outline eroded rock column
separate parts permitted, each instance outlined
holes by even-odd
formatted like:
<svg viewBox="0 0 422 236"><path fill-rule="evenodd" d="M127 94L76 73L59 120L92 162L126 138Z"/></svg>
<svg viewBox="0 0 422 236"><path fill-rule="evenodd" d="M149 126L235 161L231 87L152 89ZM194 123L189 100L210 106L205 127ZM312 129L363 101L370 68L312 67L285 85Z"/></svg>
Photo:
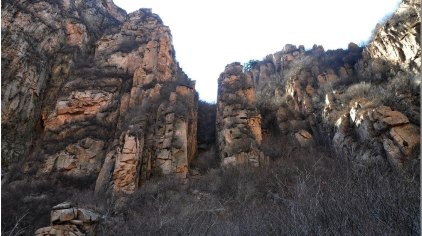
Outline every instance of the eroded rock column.
<svg viewBox="0 0 422 236"><path fill-rule="evenodd" d="M223 165L232 164L249 164L253 166L259 166L263 165L265 158L259 147L262 141L261 126L261 117L255 105L255 91L252 79L250 75L243 73L243 67L238 63L233 63L226 66L225 70L220 76L218 80L217 122L217 139L220 157L222 161Z"/></svg>

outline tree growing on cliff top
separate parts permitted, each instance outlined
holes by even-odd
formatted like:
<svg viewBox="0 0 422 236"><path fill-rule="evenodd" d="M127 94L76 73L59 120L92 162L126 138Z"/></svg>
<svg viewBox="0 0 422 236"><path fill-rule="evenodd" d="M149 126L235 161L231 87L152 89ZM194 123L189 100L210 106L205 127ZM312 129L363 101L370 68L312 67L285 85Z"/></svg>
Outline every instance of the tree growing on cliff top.
<svg viewBox="0 0 422 236"><path fill-rule="evenodd" d="M252 60L254 59L250 60L247 62L243 64L243 68L244 72L251 71L255 65L256 65L260 62L257 60Z"/></svg>

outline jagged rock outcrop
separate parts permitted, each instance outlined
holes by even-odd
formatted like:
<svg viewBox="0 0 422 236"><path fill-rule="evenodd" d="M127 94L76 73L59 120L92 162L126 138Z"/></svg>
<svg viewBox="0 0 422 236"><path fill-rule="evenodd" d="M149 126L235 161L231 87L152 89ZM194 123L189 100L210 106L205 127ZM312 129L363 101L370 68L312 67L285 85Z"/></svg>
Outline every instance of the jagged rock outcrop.
<svg viewBox="0 0 422 236"><path fill-rule="evenodd" d="M25 1L2 1L2 8L2 142L2 169L6 171L10 164L22 159L27 156L31 147L35 145L38 134L42 128L41 111L49 106L48 102L55 100L60 85L69 75L70 68L75 64L76 54L81 55L90 50L88 45L92 44L99 35L103 33L103 29L113 29L127 18L125 12L113 4L111 0L97 1L69 1L65 0L56 2L40 1L31 2Z"/></svg>
<svg viewBox="0 0 422 236"><path fill-rule="evenodd" d="M152 175L174 174L185 180L188 173L188 165L196 155L197 99L194 82L187 77L176 62L170 31L156 14L145 8L128 15L109 0L63 1L3 1L2 6L2 168L5 172L10 165L24 159L23 172L40 177L54 173L69 176L96 179L96 192L113 191L131 193ZM269 55L262 61L251 62L244 73L240 63L229 64L220 76L217 109L217 126L219 153L223 163L246 163L256 166L263 164L265 159L260 147L262 140L274 130L296 139L299 145L308 146L323 139L347 156L368 160L386 158L399 165L416 158L419 152L420 106L419 96L420 72L420 1L404 0L397 12L379 28L367 47L363 48L351 43L347 49L325 51L323 47L315 45L307 52L303 46L286 45L282 51ZM375 94L386 94L382 98Z"/></svg>
<svg viewBox="0 0 422 236"><path fill-rule="evenodd" d="M64 202L53 207L51 213L51 219L50 217L51 226L44 227L37 230L35 233L36 236L46 236L50 235L63 236L72 236L95 235L95 230L98 223L100 219L100 215L90 210L74 207L68 202Z"/></svg>
<svg viewBox="0 0 422 236"><path fill-rule="evenodd" d="M416 73L420 73L421 63L421 53L420 48L416 45L420 45L421 15L420 17L421 2L418 0L404 0L396 11L394 15L383 24L377 27L374 37L371 42L365 50L366 57L372 59L380 59L400 67L404 70Z"/></svg>
<svg viewBox="0 0 422 236"><path fill-rule="evenodd" d="M374 158L382 159L385 154L389 161L401 168L405 162L414 159L418 157L420 138L420 131L418 126L411 124L405 115L397 111L393 111L390 107L382 106L376 107L368 101L362 99L359 101L354 101L349 113L344 115L338 119L336 123L337 129L333 139L336 149L342 153L348 153L357 152L356 157L358 154L360 159L367 160ZM364 148L358 146L362 144Z"/></svg>
<svg viewBox="0 0 422 236"><path fill-rule="evenodd" d="M256 89L257 104L262 116L262 126L265 134L273 135L276 128L281 135L295 137L299 146L306 146L306 140L313 139L316 143L333 146L341 155L358 160L372 161L377 160L388 160L396 166L403 167L419 158L420 130L420 35L420 1L403 1L396 13L380 27L376 31L372 40L364 49L351 42L346 50L341 49L325 51L321 46L314 46L311 50L305 51L302 46L286 45L282 51L269 55L262 61L249 61L247 74L253 77Z"/></svg>
<svg viewBox="0 0 422 236"><path fill-rule="evenodd" d="M217 130L217 141L219 150L219 154L223 165L232 164L248 164L254 166L262 166L265 162L265 157L259 148L262 140L261 125L261 116L256 108L255 93L252 77L242 72L244 67L237 63L233 63L226 66L225 70L220 76L218 80L217 121L216 132Z"/></svg>
<svg viewBox="0 0 422 236"><path fill-rule="evenodd" d="M39 1L35 3L5 1L2 5L2 67L7 69L2 75L2 151L5 167L25 158L24 172L34 173L39 177L53 173L82 178L96 179L96 190L100 192L113 190L131 193L152 175L175 174L182 179L186 178L189 162L196 156L197 95L195 91L195 82L190 80L176 62L170 30L151 9L141 9L128 15L109 0L71 1L64 0L59 2Z"/></svg>
<svg viewBox="0 0 422 236"><path fill-rule="evenodd" d="M318 104L320 100L319 88L338 80L337 72L323 64L319 64L317 58L325 56L323 46L314 45L312 50L305 51L303 46L297 47L288 43L282 51L267 56L264 61L253 62L251 68L247 73L253 76L256 87L257 101L257 105L263 117L263 122L262 126L265 133L270 133L277 129L281 134L295 137L300 145L304 145L304 136L308 141L312 136L312 132L310 120L315 112L319 109ZM263 78L262 70L266 71ZM345 56L342 51L341 54L339 57ZM304 65L308 65L305 70Z"/></svg>
<svg viewBox="0 0 422 236"><path fill-rule="evenodd" d="M341 118L337 122L338 128L333 140L338 144L337 148L350 153L356 149L362 159L368 159L375 157L386 156L389 161L396 165L401 167L408 162L419 158L420 132L420 68L421 64L420 25L421 20L420 13L420 1L408 1L404 0L392 17L376 30L373 38L363 52L363 57L355 64L355 69L359 77L364 80L374 81L374 85L359 85L361 90L366 90L366 93L375 93L379 94L359 94L360 99L352 100L349 104L349 123L345 125L352 127L348 132L343 132L349 128L342 126ZM350 136L354 136L350 140L342 142L337 141L346 133ZM377 86L382 89L378 91L371 86ZM357 89L350 86L348 90ZM335 99L342 95L334 95Z"/></svg>

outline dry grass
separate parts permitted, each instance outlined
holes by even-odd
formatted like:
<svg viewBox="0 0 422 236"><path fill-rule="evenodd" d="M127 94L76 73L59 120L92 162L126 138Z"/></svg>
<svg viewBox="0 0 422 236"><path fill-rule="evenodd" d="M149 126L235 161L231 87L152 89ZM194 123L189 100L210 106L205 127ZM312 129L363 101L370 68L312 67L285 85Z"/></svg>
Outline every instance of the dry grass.
<svg viewBox="0 0 422 236"><path fill-rule="evenodd" d="M49 225L50 215L50 211L53 206L69 199L74 194L78 194L82 191L76 189L68 188L64 188L62 184L57 181L51 180L38 180L34 179L29 181L21 180L16 180L13 184L3 185L1 191L1 203L2 207L1 216L1 235L33 235L36 229L47 226ZM87 186L80 183L79 187Z"/></svg>
<svg viewBox="0 0 422 236"><path fill-rule="evenodd" d="M191 182L187 185L181 185L173 175L149 181L137 192L130 196L107 197L101 196L93 197L91 189L64 188L59 182L42 182L16 185L2 188L2 233L10 232L17 220L25 215L19 227L23 235L32 235L35 229L48 224L49 211L53 205L69 199L77 206L96 210L104 216L99 228L99 235L275 235L293 234L304 235L420 235L420 193L419 168L407 173L397 172L381 162L363 166L349 161L345 158L331 155L328 151L312 148L303 149L295 148L286 141L285 145L270 151L272 145L268 145L266 152L272 152L273 164L262 168L240 167L223 167L207 170L199 180Z"/></svg>
<svg viewBox="0 0 422 236"><path fill-rule="evenodd" d="M134 195L126 198L124 202L119 204L109 221L101 226L101 232L107 232L111 235L137 235L142 234L151 235L260 235L264 234L275 235L285 234L310 235L420 235L420 216L419 207L420 199L418 169L413 175L398 173L382 163L378 163L368 166L362 166L348 161L344 158L331 156L323 150L309 149L302 149L295 152L283 153L269 166L264 168L228 167L209 170L201 179L186 186L181 186L170 177L154 182L150 182Z"/></svg>

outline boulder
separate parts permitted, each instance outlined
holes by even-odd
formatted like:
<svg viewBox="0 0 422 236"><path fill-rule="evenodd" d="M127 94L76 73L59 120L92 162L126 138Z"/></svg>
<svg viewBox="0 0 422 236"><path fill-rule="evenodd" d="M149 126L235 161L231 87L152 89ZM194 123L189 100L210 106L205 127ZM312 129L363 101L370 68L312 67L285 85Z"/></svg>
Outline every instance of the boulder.
<svg viewBox="0 0 422 236"><path fill-rule="evenodd" d="M59 204L55 206L54 205L52 209L55 210L68 209L72 207L72 204L69 202L64 202Z"/></svg>
<svg viewBox="0 0 422 236"><path fill-rule="evenodd" d="M91 223L98 222L100 215L90 210L85 209L81 208L77 208L77 219L84 223Z"/></svg>
<svg viewBox="0 0 422 236"><path fill-rule="evenodd" d="M75 225L55 225L51 226L45 227L39 229L35 231L35 235L38 236L49 236L53 235L58 236L84 236L87 234L82 233L80 229Z"/></svg>
<svg viewBox="0 0 422 236"><path fill-rule="evenodd" d="M64 202L53 207L51 212L51 216L50 220L51 224L50 226L41 228L35 231L35 236L46 236L50 235L65 236L76 236L91 235L95 235L96 224L98 224L100 217L100 215L91 210L86 209L82 208L73 207L70 202Z"/></svg>
<svg viewBox="0 0 422 236"><path fill-rule="evenodd" d="M72 220L76 218L77 217L77 213L75 209L73 208L67 208L69 209L65 209L53 210L51 213L51 223L62 222L64 222Z"/></svg>
<svg viewBox="0 0 422 236"><path fill-rule="evenodd" d="M368 115L371 120L376 122L378 127L378 130L382 128L383 127L390 127L409 123L409 119L403 114L402 113L397 111L393 111L390 107L384 106L380 106L380 107L373 109Z"/></svg>
<svg viewBox="0 0 422 236"><path fill-rule="evenodd" d="M419 148L420 142L420 128L414 125L410 124L405 125L393 127L390 131L390 134L394 142L399 148L402 153L406 156L410 156L415 150Z"/></svg>

